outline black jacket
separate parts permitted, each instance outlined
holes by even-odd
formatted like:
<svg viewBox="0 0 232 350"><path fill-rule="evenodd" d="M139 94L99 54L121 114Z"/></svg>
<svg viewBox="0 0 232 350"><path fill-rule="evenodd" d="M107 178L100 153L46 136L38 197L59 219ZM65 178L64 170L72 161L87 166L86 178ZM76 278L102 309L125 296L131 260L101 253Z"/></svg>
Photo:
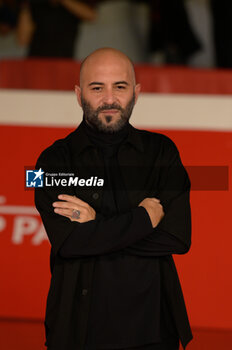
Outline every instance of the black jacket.
<svg viewBox="0 0 232 350"><path fill-rule="evenodd" d="M191 242L191 223L189 199L190 182L187 174L181 162L177 148L169 138L161 134L138 130L130 126L127 142L119 148L118 160L131 204L131 211L109 218L102 217L100 211L103 187L79 187L62 189L58 188L41 188L35 190L35 200L36 206L40 213L52 247L51 252L51 265L52 277L48 296L45 321L46 335L46 344L50 350L83 349L85 343L90 299L88 295L88 289L82 289L82 280L90 288L93 275L95 256L101 254L106 254L113 251L125 250L128 254L143 255L143 251L151 256L159 256L162 287L165 296L183 346L185 347L192 337L180 284L173 259L171 253L183 254L189 250ZM82 124L77 129L64 139L57 141L40 155L36 165L36 169L41 168L46 172L75 172L81 178L89 178L92 174L104 179L104 172L103 159L83 131ZM65 193L75 195L90 204L97 212L97 219L92 221L92 231L84 234L78 234L78 229L82 224L71 221L54 213L52 204L60 193ZM152 229L145 210L137 205L146 197L156 197L160 199L165 211L165 216L156 228ZM73 230L77 232L80 254L78 258L63 259L59 252L65 240ZM162 231L171 234L179 243L178 251L157 253L156 244L157 237L162 237ZM102 235L107 224L112 238L102 252L101 240L106 241ZM142 232L136 228L136 221L139 215L144 217L146 229ZM131 219L131 225L134 229L132 234L128 227L124 227L122 217L128 215Z"/></svg>

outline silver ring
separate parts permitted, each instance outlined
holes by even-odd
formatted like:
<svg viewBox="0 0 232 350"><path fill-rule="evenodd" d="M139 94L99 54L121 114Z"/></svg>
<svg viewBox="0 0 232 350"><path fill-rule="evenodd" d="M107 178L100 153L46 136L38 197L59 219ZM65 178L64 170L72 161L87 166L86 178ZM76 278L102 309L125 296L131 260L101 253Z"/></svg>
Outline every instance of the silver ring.
<svg viewBox="0 0 232 350"><path fill-rule="evenodd" d="M72 219L79 219L80 217L80 211L75 209L73 209L72 215Z"/></svg>

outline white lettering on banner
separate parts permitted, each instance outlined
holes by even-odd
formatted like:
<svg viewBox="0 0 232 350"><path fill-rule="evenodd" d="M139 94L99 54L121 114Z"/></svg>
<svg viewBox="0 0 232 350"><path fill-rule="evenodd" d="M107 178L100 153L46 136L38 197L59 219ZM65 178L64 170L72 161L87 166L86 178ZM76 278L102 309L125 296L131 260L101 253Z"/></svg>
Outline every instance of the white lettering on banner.
<svg viewBox="0 0 232 350"><path fill-rule="evenodd" d="M15 244L19 244L23 243L24 236L26 235L30 235L36 232L36 231L38 227L38 220L35 218L27 216L19 216L15 218L14 223L12 238L12 242Z"/></svg>
<svg viewBox="0 0 232 350"><path fill-rule="evenodd" d="M5 229L6 225L6 221L4 217L0 217L0 231L3 231Z"/></svg>
<svg viewBox="0 0 232 350"><path fill-rule="evenodd" d="M39 223L39 227L35 234L35 236L34 234L31 241L33 245L40 245L44 240L48 240L43 224L40 221Z"/></svg>
<svg viewBox="0 0 232 350"><path fill-rule="evenodd" d="M31 235L36 229L38 225L37 221L35 218L29 217L19 216L15 218L14 223L13 229L12 242L16 244L19 244L23 242L23 236L26 235Z"/></svg>
<svg viewBox="0 0 232 350"><path fill-rule="evenodd" d="M1 203L5 203L5 197L1 196L0 195L0 214L14 215L13 221L12 238L12 243L18 245L23 244L25 235L26 236L32 235L31 242L34 245L40 245L44 240L48 240L44 227L40 219L34 216L40 216L38 212L33 206L3 205ZM7 227L7 218L0 216L0 233Z"/></svg>

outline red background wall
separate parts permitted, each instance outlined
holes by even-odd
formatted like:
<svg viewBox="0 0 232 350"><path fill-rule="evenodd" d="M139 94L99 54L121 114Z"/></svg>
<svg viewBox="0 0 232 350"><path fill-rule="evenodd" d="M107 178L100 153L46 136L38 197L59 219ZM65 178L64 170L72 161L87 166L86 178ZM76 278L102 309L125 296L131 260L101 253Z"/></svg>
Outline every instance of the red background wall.
<svg viewBox="0 0 232 350"><path fill-rule="evenodd" d="M0 300L0 317L33 318L43 318L50 276L49 271L49 242L44 238L39 217L33 211L33 190L25 190L25 167L34 165L39 153L56 139L66 136L72 129L51 127L1 125L0 134L1 163L0 182L0 273L1 277ZM229 191L192 191L191 196L193 223L192 248L188 254L175 257L192 325L196 327L232 328L232 320L231 316L232 306L231 298L232 286L231 274L232 264L231 255L232 235L230 215L232 197L231 190L231 172L232 134L230 130L224 132L200 130L155 130L170 136L179 148L183 163L188 166L199 165L224 165L229 167ZM159 92L206 93L231 94L232 90L229 80L232 76L231 72L196 71L176 68L172 69L156 69L148 67L137 67L137 76L142 83L145 92ZM0 87L72 90L77 79L78 64L71 62L29 62L0 62Z"/></svg>

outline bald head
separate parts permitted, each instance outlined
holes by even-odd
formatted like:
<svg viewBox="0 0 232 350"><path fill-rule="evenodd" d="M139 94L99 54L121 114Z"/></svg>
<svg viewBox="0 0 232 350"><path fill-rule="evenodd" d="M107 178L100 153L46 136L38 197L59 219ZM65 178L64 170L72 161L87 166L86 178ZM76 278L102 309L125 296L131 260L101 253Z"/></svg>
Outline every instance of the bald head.
<svg viewBox="0 0 232 350"><path fill-rule="evenodd" d="M112 73L119 67L127 73L128 77L133 85L136 85L136 80L133 62L130 59L130 58L120 51L112 48L100 48L95 51L89 55L82 61L80 69L80 87L82 87L86 79L86 75L90 72L100 70L105 68L106 70L111 65ZM109 73L110 75L110 68Z"/></svg>

